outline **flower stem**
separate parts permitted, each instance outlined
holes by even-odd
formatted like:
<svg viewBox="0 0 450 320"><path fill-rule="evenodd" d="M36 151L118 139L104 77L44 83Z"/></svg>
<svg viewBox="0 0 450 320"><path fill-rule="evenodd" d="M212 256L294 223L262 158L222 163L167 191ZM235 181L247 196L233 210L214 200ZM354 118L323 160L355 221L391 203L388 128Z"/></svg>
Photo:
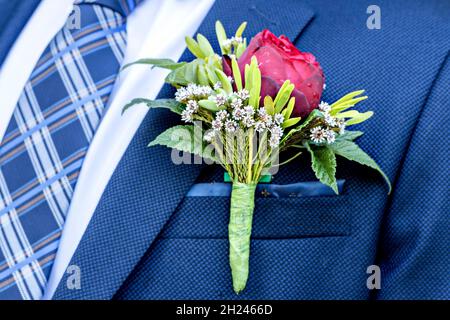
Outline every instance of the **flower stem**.
<svg viewBox="0 0 450 320"><path fill-rule="evenodd" d="M245 288L249 273L250 240L251 234L253 213L254 209L254 199L256 187L256 183L249 184L237 182L234 182L232 188L229 227L229 258L232 275L233 289L238 294Z"/></svg>

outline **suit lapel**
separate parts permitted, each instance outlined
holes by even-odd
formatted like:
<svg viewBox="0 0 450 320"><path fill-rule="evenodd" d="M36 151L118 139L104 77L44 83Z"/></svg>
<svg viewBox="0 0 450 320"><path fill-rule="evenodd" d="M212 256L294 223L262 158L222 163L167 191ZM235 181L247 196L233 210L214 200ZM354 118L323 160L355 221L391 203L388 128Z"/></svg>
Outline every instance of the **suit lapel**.
<svg viewBox="0 0 450 320"><path fill-rule="evenodd" d="M80 266L82 274L82 288L78 290L68 290L65 284L67 279L62 279L53 299L110 299L128 276L155 239L194 182L202 169L201 165L174 165L171 160L171 150L164 147L146 147L148 143L164 130L178 123L180 118L164 110L152 110L148 114L114 173L106 189L82 240L70 264ZM210 39L215 39L215 20L221 20L227 30L235 30L241 22L247 21L248 25L245 36L249 39L264 28L269 28L276 34L284 34L294 40L313 16L312 11L297 1L291 0L283 1L281 6L277 6L275 16L273 5L264 0L256 0L245 2L234 0L216 0L215 4L198 31ZM173 90L165 85L158 98L173 97ZM185 53L181 60L189 59L190 55Z"/></svg>
<svg viewBox="0 0 450 320"><path fill-rule="evenodd" d="M10 49L40 2L39 0L18 1L0 0L1 15L0 16L0 67L1 67Z"/></svg>

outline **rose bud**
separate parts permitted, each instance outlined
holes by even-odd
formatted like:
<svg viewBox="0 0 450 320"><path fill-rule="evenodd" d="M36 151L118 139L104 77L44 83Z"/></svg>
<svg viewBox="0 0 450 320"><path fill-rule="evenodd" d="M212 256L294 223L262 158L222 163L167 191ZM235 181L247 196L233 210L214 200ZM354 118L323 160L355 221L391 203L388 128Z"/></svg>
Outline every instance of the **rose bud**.
<svg viewBox="0 0 450 320"><path fill-rule="evenodd" d="M275 98L280 88L285 80L289 80L296 86L291 96L295 96L296 102L292 116L298 116L305 117L314 109L318 107L323 89L324 79L323 70L312 54L299 51L290 41L287 37L282 35L278 38L271 32L266 29L255 36L251 41L247 48L238 60L238 64L242 75L244 74L245 65L251 63L252 56L256 56L262 77L261 82L261 103L266 95ZM231 75L230 61L229 57L224 57L223 62L224 71L227 75Z"/></svg>

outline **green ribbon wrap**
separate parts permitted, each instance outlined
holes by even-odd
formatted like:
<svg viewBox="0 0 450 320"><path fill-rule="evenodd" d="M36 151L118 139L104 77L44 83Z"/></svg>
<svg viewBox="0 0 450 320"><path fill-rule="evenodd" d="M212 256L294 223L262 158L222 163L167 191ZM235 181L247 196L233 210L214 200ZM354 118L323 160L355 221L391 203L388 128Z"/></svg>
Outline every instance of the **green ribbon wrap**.
<svg viewBox="0 0 450 320"><path fill-rule="evenodd" d="M250 184L234 182L232 187L230 213L229 228L229 243L230 251L229 256L232 275L233 287L234 291L238 294L245 288L249 273L249 265L250 241L254 208L254 201L256 184Z"/></svg>

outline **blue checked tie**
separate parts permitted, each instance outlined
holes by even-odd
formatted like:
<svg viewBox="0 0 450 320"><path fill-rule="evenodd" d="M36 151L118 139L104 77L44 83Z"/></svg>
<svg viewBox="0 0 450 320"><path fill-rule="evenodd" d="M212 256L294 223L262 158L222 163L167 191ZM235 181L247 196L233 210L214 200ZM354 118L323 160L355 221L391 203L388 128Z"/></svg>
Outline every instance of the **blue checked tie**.
<svg viewBox="0 0 450 320"><path fill-rule="evenodd" d="M58 247L66 216L84 158L104 112L124 55L126 43L125 18L141 0L77 1L75 13L78 17L71 16L72 25L67 24L54 38L41 57L22 93L0 147L0 299L40 299L44 293ZM73 28L78 18L80 23L78 28Z"/></svg>

